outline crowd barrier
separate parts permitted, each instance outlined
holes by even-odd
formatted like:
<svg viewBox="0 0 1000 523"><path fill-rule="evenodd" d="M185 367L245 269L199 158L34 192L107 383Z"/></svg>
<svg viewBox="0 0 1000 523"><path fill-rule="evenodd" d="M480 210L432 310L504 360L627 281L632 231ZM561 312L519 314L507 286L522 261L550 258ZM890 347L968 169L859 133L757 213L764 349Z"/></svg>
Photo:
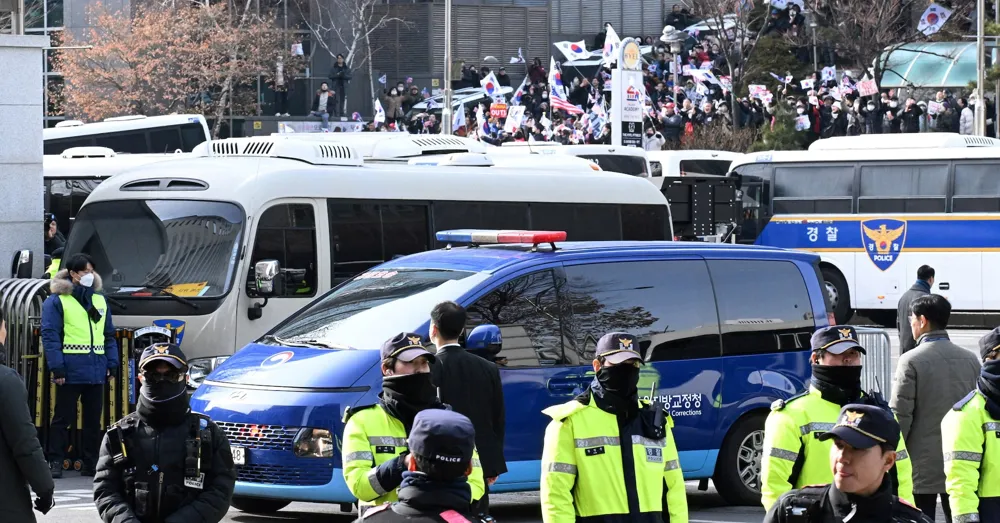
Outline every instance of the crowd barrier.
<svg viewBox="0 0 1000 523"><path fill-rule="evenodd" d="M860 345L866 349L867 354L863 356L862 387L865 391L873 390L880 391L887 401L891 398L893 378L891 341L889 336L883 329L856 327Z"/></svg>

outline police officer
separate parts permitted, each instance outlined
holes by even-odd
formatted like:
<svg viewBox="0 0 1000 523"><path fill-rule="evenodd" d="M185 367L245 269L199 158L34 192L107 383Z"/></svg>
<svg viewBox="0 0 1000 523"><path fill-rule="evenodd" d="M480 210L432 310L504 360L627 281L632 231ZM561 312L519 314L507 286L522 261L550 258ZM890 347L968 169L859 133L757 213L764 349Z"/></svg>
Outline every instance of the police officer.
<svg viewBox="0 0 1000 523"><path fill-rule="evenodd" d="M441 403L431 379L430 366L436 357L426 350L424 338L418 334L401 333L384 343L381 349L382 390L378 402L347 409L344 416L345 425L342 450L345 481L350 491L359 501L359 510L362 515L372 506L398 500L397 493L407 467L406 457L409 452L406 437L410 432L417 414L427 409L449 409L447 405ZM469 504L481 498L485 490L482 470L477 453L473 459L473 471L469 479L471 490Z"/></svg>
<svg viewBox="0 0 1000 523"><path fill-rule="evenodd" d="M472 461L475 448L475 431L471 421L463 415L452 411L437 409L429 409L420 412L415 417L408 440L410 452L405 458L406 467L398 492L399 501L369 509L364 516L363 521L376 523L409 521L416 522L479 523L483 521L471 513L467 500L472 495L468 477L473 471Z"/></svg>
<svg viewBox="0 0 1000 523"><path fill-rule="evenodd" d="M1000 327L980 339L980 349L983 365L976 389L954 405L953 409L946 414L941 424L946 482L946 489L953 518L956 523L982 522L987 523L1000 523L1000 480L997 475L1000 465Z"/></svg>
<svg viewBox="0 0 1000 523"><path fill-rule="evenodd" d="M544 410L553 419L546 428L542 458L541 499L543 521L547 523L582 521L663 521L662 512L668 512L670 523L687 523L688 515L685 486L671 429L673 422L662 406L638 400L638 384L642 359L637 350L639 342L632 334L610 332L598 341L593 368L597 375L587 390L573 400ZM667 507L662 507L665 486Z"/></svg>
<svg viewBox="0 0 1000 523"><path fill-rule="evenodd" d="M139 362L141 388L136 411L113 424L104 437L94 484L94 497L99 514L105 523L217 523L227 514L237 475L226 435L208 416L190 411L185 379L188 361L177 345L158 343L149 347L143 352Z"/></svg>
<svg viewBox="0 0 1000 523"><path fill-rule="evenodd" d="M828 459L833 478L833 484L808 487L787 492L768 510L763 523L822 523L861 522L929 523L933 521L914 506L892 494L892 482L889 472L895 464L897 447L901 438L900 428L889 409L876 405L848 404L841 410L834 426L829 431L816 434L819 441L833 441Z"/></svg>
<svg viewBox="0 0 1000 523"><path fill-rule="evenodd" d="M47 366L56 385L55 410L50 429L48 452L52 477L61 479L63 472L63 458L69 442L69 425L75 421L75 411L78 400L82 403L82 476L93 476L101 434L100 420L104 395L104 385L110 378L110 372L119 366L118 348L114 336L115 330L106 299L100 293L102 283L89 258L81 253L67 259L66 269L59 271L50 283L51 294L43 304L41 333Z"/></svg>
<svg viewBox="0 0 1000 523"><path fill-rule="evenodd" d="M61 264L61 259L64 253L64 247L59 247L52 252L50 263L42 277L48 279L53 279L55 278Z"/></svg>
<svg viewBox="0 0 1000 523"><path fill-rule="evenodd" d="M832 427L840 409L850 403L863 403L889 407L878 393L864 393L861 388L861 356L866 351L858 342L856 330L849 326L832 326L816 330L811 339L812 379L807 390L786 400L778 400L773 403L765 424L761 485L763 506L768 510L781 494L793 488L800 488L806 485L827 484L831 479L828 460L831 444L828 440L819 440L818 435ZM911 466L902 438L894 438L899 444L892 474L895 494L913 504Z"/></svg>

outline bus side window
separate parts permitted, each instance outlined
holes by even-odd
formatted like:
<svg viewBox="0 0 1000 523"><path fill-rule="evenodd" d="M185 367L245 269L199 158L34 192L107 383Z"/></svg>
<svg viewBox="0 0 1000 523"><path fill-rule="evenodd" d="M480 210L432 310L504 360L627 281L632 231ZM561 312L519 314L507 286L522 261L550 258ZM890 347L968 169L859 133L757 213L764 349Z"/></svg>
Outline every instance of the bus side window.
<svg viewBox="0 0 1000 523"><path fill-rule="evenodd" d="M258 224L250 267L261 260L272 259L277 260L286 274L286 279L284 297L308 297L316 295L317 285L317 255L315 213L312 206L308 204L280 204L269 208L262 214ZM249 278L253 277L251 269Z"/></svg>

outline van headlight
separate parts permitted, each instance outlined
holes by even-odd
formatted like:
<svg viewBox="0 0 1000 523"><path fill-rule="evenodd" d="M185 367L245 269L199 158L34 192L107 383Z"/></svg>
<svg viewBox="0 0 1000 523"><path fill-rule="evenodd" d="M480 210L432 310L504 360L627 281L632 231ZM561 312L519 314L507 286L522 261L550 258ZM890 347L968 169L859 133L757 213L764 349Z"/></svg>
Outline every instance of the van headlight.
<svg viewBox="0 0 1000 523"><path fill-rule="evenodd" d="M302 428L298 433L293 441L294 454L298 457L311 458L332 458L334 449L333 440L331 432L326 429L306 428Z"/></svg>
<svg viewBox="0 0 1000 523"><path fill-rule="evenodd" d="M188 362L187 381L188 388L197 389L211 372L225 361L230 356L216 356L218 357L198 358L192 359Z"/></svg>

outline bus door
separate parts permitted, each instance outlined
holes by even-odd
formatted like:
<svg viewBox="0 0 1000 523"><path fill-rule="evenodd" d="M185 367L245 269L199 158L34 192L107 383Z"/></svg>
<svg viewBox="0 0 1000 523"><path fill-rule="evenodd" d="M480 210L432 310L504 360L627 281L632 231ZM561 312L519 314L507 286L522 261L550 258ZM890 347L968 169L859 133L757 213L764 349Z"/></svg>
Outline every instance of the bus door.
<svg viewBox="0 0 1000 523"><path fill-rule="evenodd" d="M772 217L771 210L771 178L773 172L769 164L746 164L738 167L728 176L737 176L740 181L739 188L741 192L742 210L742 220L737 237L738 242L744 244L753 244Z"/></svg>

